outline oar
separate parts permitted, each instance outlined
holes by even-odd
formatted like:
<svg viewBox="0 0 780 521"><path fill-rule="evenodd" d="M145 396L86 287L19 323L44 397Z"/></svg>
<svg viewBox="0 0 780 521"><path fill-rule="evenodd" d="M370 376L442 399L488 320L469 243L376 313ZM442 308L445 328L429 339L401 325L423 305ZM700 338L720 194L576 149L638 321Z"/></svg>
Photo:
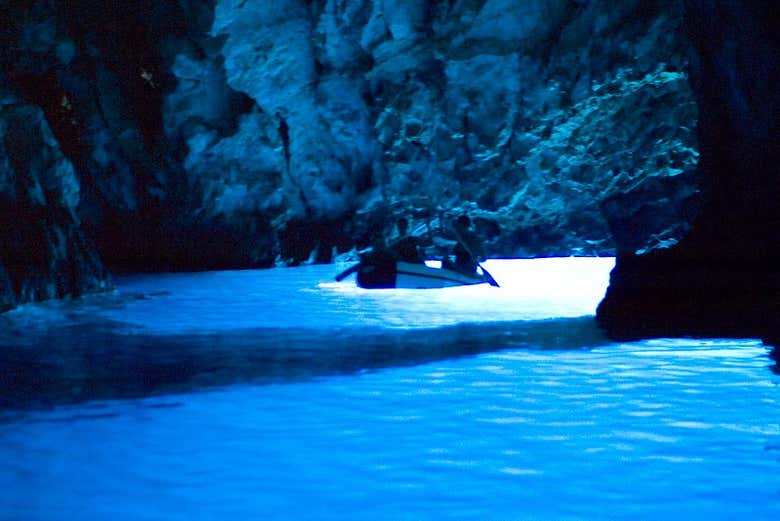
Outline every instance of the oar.
<svg viewBox="0 0 780 521"><path fill-rule="evenodd" d="M490 285L496 287L500 287L496 280L493 277L485 268L481 263L477 262L477 266L482 270L484 277ZM468 246L463 238L455 228L454 231L455 235L458 242L475 260L478 258L474 253Z"/></svg>
<svg viewBox="0 0 780 521"><path fill-rule="evenodd" d="M358 270L361 265L360 261L348 268L337 275L336 275L335 279L338 283L339 282L354 272Z"/></svg>
<svg viewBox="0 0 780 521"><path fill-rule="evenodd" d="M490 285L496 287L500 287L496 280L494 278L485 268L481 263L477 263L477 264L481 269L485 278Z"/></svg>

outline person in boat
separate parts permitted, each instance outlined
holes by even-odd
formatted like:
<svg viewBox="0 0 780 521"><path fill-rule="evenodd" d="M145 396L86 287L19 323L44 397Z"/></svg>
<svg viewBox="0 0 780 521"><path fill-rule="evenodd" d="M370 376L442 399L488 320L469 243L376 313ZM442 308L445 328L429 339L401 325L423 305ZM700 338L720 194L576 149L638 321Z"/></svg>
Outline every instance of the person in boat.
<svg viewBox="0 0 780 521"><path fill-rule="evenodd" d="M452 253L454 260L446 259L445 267L455 270L465 275L475 275L479 262L483 260L485 255L484 246L482 241L473 229L470 218L466 215L461 215L454 222L452 226L452 231L457 241L453 248Z"/></svg>
<svg viewBox="0 0 780 521"><path fill-rule="evenodd" d="M361 261L367 264L386 264L395 262L395 256L391 248L387 243L384 232L380 230L375 230L371 237L370 246L359 254Z"/></svg>
<svg viewBox="0 0 780 521"><path fill-rule="evenodd" d="M406 218L402 217L397 220L396 225L398 233L398 237L389 244L389 249L399 261L414 263L424 263L425 258L421 248L428 243L419 237L409 234L409 224Z"/></svg>

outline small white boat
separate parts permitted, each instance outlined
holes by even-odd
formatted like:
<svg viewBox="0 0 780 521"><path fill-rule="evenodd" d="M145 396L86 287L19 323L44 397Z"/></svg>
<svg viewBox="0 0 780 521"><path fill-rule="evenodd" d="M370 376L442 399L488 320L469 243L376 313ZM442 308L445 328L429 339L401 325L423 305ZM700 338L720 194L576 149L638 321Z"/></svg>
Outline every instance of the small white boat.
<svg viewBox="0 0 780 521"><path fill-rule="evenodd" d="M450 269L430 266L424 264L399 261L389 261L387 262L361 262L340 275L336 280L340 280L353 271L358 273L356 277L358 286L368 289L396 288L419 289L440 288L487 283L493 283L491 278L483 271L472 276L466 275Z"/></svg>
<svg viewBox="0 0 780 521"><path fill-rule="evenodd" d="M439 288L468 285L487 283L488 281L483 274L471 276L460 273L456 271L444 268L437 268L421 264L398 261L388 266L382 266L367 264L361 265L357 273L357 282L360 287L369 289L386 288L395 288L418 289Z"/></svg>

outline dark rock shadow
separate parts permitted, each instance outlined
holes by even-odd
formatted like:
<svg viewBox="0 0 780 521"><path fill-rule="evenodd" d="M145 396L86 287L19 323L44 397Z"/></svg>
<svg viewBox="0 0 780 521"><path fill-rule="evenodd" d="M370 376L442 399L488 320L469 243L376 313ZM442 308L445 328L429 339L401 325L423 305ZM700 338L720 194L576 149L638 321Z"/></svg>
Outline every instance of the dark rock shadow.
<svg viewBox="0 0 780 521"><path fill-rule="evenodd" d="M778 343L775 343L775 348L774 346L768 356L773 363L769 368L775 375L780 375L780 347L778 347Z"/></svg>
<svg viewBox="0 0 780 521"><path fill-rule="evenodd" d="M592 317L578 318L492 324L467 324L419 330L355 329L316 330L312 329L252 329L206 334L153 335L128 333L122 325L108 322L52 328L20 343L0 345L0 409L44 408L56 405L94 400L142 397L169 393L186 392L243 382L268 383L299 381L322 376L356 373L517 348L565 350L587 348L608 344Z"/></svg>

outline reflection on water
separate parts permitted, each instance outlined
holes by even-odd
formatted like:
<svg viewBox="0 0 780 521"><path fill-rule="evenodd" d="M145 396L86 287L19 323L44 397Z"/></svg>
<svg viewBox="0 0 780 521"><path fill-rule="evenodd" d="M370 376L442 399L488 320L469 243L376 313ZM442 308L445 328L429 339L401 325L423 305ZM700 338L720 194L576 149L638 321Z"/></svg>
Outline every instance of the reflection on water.
<svg viewBox="0 0 780 521"><path fill-rule="evenodd" d="M503 286L499 289L486 285L436 290L361 290L350 280L335 284L333 277L341 268L325 265L283 270L258 270L133 276L118 280L118 293L97 295L71 302L52 302L26 307L0 317L0 367L4 368L0 385L0 407L42 406L75 401L140 396L248 381L275 382L404 365L516 347L568 349L594 346L604 342L591 316L604 290L613 259L549 259L542 261L489 261L487 266Z"/></svg>
<svg viewBox="0 0 780 521"><path fill-rule="evenodd" d="M605 287L611 260L561 259L488 264L502 286L422 292L358 290L351 282L333 283L334 267L133 277L120 280L120 293L28 307L0 317L0 519L50 521L64 518L125 520L258 519L379 520L504 519L728 519L775 520L780 514L780 425L777 362L767 357L769 349L757 340L663 339L623 344L604 341L591 316Z"/></svg>
<svg viewBox="0 0 780 521"><path fill-rule="evenodd" d="M8 413L0 429L0 519L57 520L65 511L80 519L136 520L141 519L323 519L327 520L552 519L730 519L775 520L780 513L780 434L778 386L767 369L766 348L757 341L660 340L627 344L608 344L584 350L513 349L414 365L265 385L248 384L133 400L91 402L45 410Z"/></svg>
<svg viewBox="0 0 780 521"><path fill-rule="evenodd" d="M429 328L467 323L487 323L554 318L569 318L592 315L605 290L614 259L572 259L494 260L485 263L501 284L501 288L481 285L435 290L364 290L356 287L352 279L337 283L332 280L341 267L311 266L298 268L131 276L117 279L118 293L89 296L74 302L60 301L25 307L0 316L0 343L17 343L49 330L53 325L80 326L95 322L101 325L123 326L126 333L168 334L207 333L263 328L299 328L312 329L357 328L406 329Z"/></svg>

